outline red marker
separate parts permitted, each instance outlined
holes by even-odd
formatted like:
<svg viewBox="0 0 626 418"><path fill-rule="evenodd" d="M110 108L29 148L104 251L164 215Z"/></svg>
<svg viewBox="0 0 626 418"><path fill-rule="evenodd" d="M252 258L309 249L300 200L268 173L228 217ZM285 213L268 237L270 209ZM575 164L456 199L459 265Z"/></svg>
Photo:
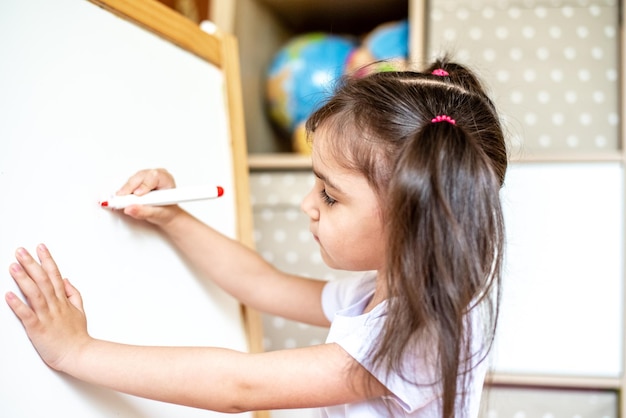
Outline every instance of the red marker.
<svg viewBox="0 0 626 418"><path fill-rule="evenodd" d="M222 187L218 186L189 186L170 189L155 190L141 196L138 196L133 194L121 196L114 195L105 200L99 202L101 207L113 209L121 209L133 205L141 205L160 206L171 205L185 202L218 198L223 195L224 191Z"/></svg>

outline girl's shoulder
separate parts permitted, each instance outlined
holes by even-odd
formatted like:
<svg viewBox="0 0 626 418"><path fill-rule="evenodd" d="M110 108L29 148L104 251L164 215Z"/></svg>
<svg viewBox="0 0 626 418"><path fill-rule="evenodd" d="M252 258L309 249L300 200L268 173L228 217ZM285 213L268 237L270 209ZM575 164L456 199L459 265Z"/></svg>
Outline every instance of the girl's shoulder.
<svg viewBox="0 0 626 418"><path fill-rule="evenodd" d="M327 318L332 321L337 312L351 307L355 305L360 305L365 301L369 301L375 290L376 272L367 272L367 273L340 279L333 280L326 283L322 293L322 307Z"/></svg>

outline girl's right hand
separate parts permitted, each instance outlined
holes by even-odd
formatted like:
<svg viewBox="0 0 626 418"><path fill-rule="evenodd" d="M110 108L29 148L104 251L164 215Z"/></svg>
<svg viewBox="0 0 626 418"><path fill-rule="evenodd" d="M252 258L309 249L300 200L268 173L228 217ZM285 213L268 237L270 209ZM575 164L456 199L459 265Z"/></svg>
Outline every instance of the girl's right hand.
<svg viewBox="0 0 626 418"><path fill-rule="evenodd" d="M46 246L41 244L37 246L38 263L25 248L16 249L16 262L10 265L9 271L24 296L25 302L12 292L8 292L5 297L8 304L22 323L32 343L44 361L54 369L67 371L78 357L78 353L92 341L87 332L87 325L80 293L67 279L63 279L55 262Z"/></svg>
<svg viewBox="0 0 626 418"><path fill-rule="evenodd" d="M160 168L156 169L148 169L142 170L133 175L116 193L116 195L123 195L134 194L140 196L154 190L174 188L175 184L173 176L165 169ZM125 214L139 220L144 220L158 226L162 226L168 223L177 215L183 211L178 205L162 206L153 206L133 205L122 210Z"/></svg>

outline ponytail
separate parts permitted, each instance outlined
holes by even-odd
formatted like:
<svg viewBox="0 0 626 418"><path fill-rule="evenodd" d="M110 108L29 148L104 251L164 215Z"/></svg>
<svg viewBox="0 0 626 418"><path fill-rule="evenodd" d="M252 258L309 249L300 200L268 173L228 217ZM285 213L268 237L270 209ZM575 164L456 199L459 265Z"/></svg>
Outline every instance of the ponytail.
<svg viewBox="0 0 626 418"><path fill-rule="evenodd" d="M487 293L483 289L491 287L492 270L502 249L502 242L493 242L502 239L501 219L494 215L494 206L499 207L498 193L499 183L484 153L462 126L450 123L430 123L406 143L399 155L389 187L387 213L394 214L387 219L388 268L386 272L390 295L390 317L410 326L388 328L382 341L391 341L392 335L399 347L409 347L412 339L419 334L431 339L435 346L432 360L438 362L441 373L438 383L443 394L456 394L459 374L462 385L469 377L468 363L472 355L470 346L472 327L467 326L468 309ZM381 346L374 358L382 361L384 352L388 368L401 371L400 362L405 353L401 351L395 353L392 344L386 347ZM453 417L455 397L444 396L444 417ZM480 230L497 231L493 234L485 234ZM430 382L415 382L422 385ZM482 355L488 352L487 346Z"/></svg>

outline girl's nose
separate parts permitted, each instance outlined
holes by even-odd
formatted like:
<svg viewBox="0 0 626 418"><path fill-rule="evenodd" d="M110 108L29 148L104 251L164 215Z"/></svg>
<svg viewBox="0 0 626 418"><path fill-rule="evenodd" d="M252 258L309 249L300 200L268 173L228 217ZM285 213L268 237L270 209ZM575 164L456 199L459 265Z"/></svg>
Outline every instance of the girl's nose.
<svg viewBox="0 0 626 418"><path fill-rule="evenodd" d="M300 206L302 211L312 220L319 220L319 211L316 203L313 188L304 198Z"/></svg>

